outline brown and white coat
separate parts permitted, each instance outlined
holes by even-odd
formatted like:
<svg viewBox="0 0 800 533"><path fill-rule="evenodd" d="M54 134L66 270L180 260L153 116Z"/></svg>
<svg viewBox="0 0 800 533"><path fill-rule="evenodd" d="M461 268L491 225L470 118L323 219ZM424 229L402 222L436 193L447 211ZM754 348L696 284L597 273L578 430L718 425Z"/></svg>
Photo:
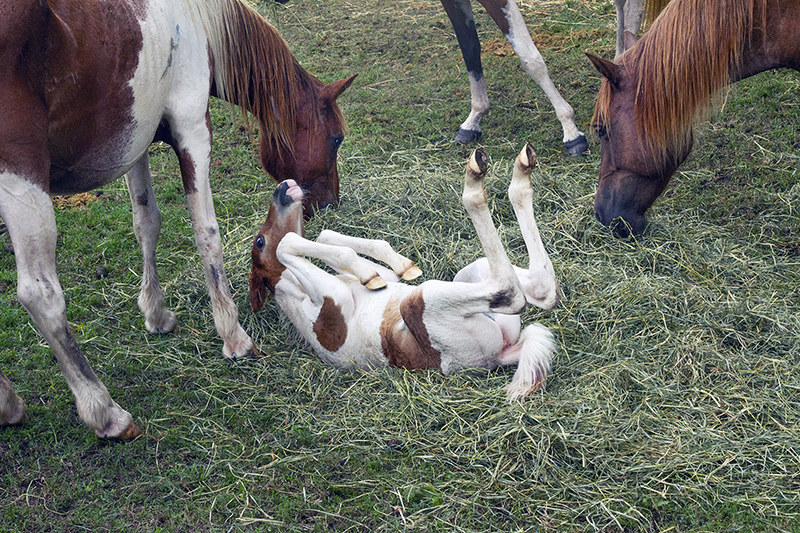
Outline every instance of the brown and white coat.
<svg viewBox="0 0 800 533"><path fill-rule="evenodd" d="M445 374L473 368L493 369L500 365L518 364L517 372L507 388L508 399L520 398L544 383L554 349L554 337L547 328L537 323L522 329L519 315L528 303L552 309L559 301L558 285L551 263L540 238L533 213L530 175L536 156L528 144L516 160L509 193L529 253L530 265L525 270L511 265L491 219L483 186L488 160L481 150L475 152L467 165L463 201L487 256L461 270L452 282L429 280L417 286L401 283L401 279L412 280L422 273L411 261L395 252L387 242L346 236L326 229L315 242L303 238L302 189L291 181L285 181L277 187L266 221L253 242L250 288L251 306L258 312L271 291L279 307L323 361L340 368L374 368L392 366L413 369L439 369ZM334 275L314 265L308 257L320 259L339 274ZM358 254L380 261L386 267Z"/></svg>

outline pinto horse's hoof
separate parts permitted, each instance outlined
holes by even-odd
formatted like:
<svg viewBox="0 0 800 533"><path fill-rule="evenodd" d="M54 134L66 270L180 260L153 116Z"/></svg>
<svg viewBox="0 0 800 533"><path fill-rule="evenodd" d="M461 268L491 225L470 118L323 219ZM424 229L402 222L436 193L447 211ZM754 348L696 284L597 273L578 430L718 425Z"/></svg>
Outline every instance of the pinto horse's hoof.
<svg viewBox="0 0 800 533"><path fill-rule="evenodd" d="M454 140L460 144L469 144L477 142L482 137L482 132L478 130L473 130L459 129Z"/></svg>
<svg viewBox="0 0 800 533"><path fill-rule="evenodd" d="M117 441L131 441L135 439L141 435L141 433L137 426L133 423L131 423L126 430L119 435L112 437L110 437L106 440Z"/></svg>
<svg viewBox="0 0 800 533"><path fill-rule="evenodd" d="M577 138L570 141L565 142L564 145L570 157L577 157L581 155L588 154L589 150L588 143L586 138L584 134L580 134Z"/></svg>

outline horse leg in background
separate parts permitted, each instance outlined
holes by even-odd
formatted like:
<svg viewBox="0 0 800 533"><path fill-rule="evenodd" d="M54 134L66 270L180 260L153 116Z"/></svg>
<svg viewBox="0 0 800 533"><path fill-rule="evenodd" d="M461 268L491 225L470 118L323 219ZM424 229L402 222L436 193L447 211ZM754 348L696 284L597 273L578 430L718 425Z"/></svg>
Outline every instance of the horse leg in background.
<svg viewBox="0 0 800 533"><path fill-rule="evenodd" d="M615 59L621 55L627 47L626 44L625 31L635 36L642 25L643 16L644 0L614 0L616 9L617 21L616 48Z"/></svg>
<svg viewBox="0 0 800 533"><path fill-rule="evenodd" d="M506 37L514 49L527 73L544 91L554 108L556 115L562 126L564 146L570 156L575 157L588 152L588 143L585 136L577 127L574 121L574 110L559 93L549 76L548 70L540 53L532 40L518 6L514 0L479 0Z"/></svg>
<svg viewBox="0 0 800 533"><path fill-rule="evenodd" d="M384 263L390 267L393 273L398 278L390 281L404 280L410 281L420 276L422 272L412 261L396 252L388 242L382 240L368 239L344 235L331 230L323 230L315 242L338 246L342 246L352 249L358 254L369 256ZM380 276L385 278L392 278L379 271Z"/></svg>
<svg viewBox="0 0 800 533"><path fill-rule="evenodd" d="M175 123L170 123L171 138L170 143L178 157L186 195L191 215L197 249L202 261L207 286L212 305L212 310L216 329L223 341L223 355L231 359L252 355L256 350L253 342L238 322L238 309L232 298L223 265L223 254L219 227L215 213L209 179L210 167L211 143L210 119L206 105L205 114L201 114L203 120L186 120L183 127ZM198 109L184 110L182 116L195 116L190 112ZM193 105L187 97L186 105Z"/></svg>
<svg viewBox="0 0 800 533"><path fill-rule="evenodd" d="M480 124L483 117L490 110L490 105L481 63L481 47L476 29L470 0L440 0L450 20L457 38L468 73L471 93L471 110L469 116L461 125L455 139L459 143L465 144L474 142L480 139L482 133Z"/></svg>
<svg viewBox="0 0 800 533"><path fill-rule="evenodd" d="M175 328L176 322L175 315L166 308L163 292L158 281L156 265L156 246L161 226L161 215L153 192L149 167L149 156L145 153L128 172L125 177L132 205L134 233L142 251L143 259L143 270L141 288L138 304L145 317L146 330L152 333L169 333Z"/></svg>
<svg viewBox="0 0 800 533"><path fill-rule="evenodd" d="M544 247L535 218L532 204L533 190L530 178L531 173L536 163L536 155L534 149L527 143L515 160L512 178L508 191L509 198L517 218L529 257L529 266L527 270L517 269L517 274L525 292L527 301L532 304L544 309L551 309L559 303L559 287L551 261Z"/></svg>
<svg viewBox="0 0 800 533"><path fill-rule="evenodd" d="M570 156L578 156L588 151L588 144L584 135L574 123L574 110L561 96L550 79L547 68L526 27L515 1L509 0L505 8L496 0L479 0L515 49L526 71L541 87L550 100L562 125L564 145ZM480 123L483 117L488 113L490 106L480 56L481 49L476 29L470 0L440 0L450 20L457 37L468 72L471 92L471 112L460 128L455 140L460 143L469 143L478 140L482 133Z"/></svg>
<svg viewBox="0 0 800 533"><path fill-rule="evenodd" d="M138 431L130 415L112 400L106 388L93 372L67 324L65 301L57 275L55 262L56 226L52 203L47 193L23 176L0 171L0 212L14 244L17 267L17 290L19 299L52 349L68 385L75 396L78 413L82 421L100 437L129 439L137 435ZM0 402L6 402L6 406L0 406L0 411L7 410L9 399L13 402L15 394L9 397L8 382L0 384Z"/></svg>

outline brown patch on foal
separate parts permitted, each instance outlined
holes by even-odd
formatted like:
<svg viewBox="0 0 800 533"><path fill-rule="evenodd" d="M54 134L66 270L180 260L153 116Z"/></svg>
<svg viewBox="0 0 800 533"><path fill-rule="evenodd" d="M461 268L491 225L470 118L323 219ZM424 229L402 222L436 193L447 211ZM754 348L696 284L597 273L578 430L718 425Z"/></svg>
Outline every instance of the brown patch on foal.
<svg viewBox="0 0 800 533"><path fill-rule="evenodd" d="M347 325L344 317L338 305L331 297L325 296L319 315L313 325L313 330L316 337L322 347L331 352L337 351L344 343L347 337Z"/></svg>
<svg viewBox="0 0 800 533"><path fill-rule="evenodd" d="M429 369L441 367L441 354L431 346L426 326L423 321L425 306L421 290L417 289L409 296L400 302L395 299L389 301L384 312L380 333L383 353L389 361L390 366L411 369ZM406 327L397 331L396 327L401 321L405 323Z"/></svg>

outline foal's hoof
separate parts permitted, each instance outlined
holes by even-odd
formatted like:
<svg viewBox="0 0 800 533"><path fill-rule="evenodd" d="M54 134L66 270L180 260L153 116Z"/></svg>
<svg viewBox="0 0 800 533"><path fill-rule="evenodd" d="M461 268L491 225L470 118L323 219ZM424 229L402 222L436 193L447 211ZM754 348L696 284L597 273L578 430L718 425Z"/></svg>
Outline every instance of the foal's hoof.
<svg viewBox="0 0 800 533"><path fill-rule="evenodd" d="M460 144L469 144L477 142L481 137L483 133L479 130L473 130L459 129L454 140Z"/></svg>
<svg viewBox="0 0 800 533"><path fill-rule="evenodd" d="M387 283L382 277L377 274L374 276L363 285L370 290L378 290L386 287Z"/></svg>
<svg viewBox="0 0 800 533"><path fill-rule="evenodd" d="M577 138L570 141L565 142L564 145L570 157L577 157L581 155L588 154L589 150L588 143L586 138L584 134L580 134Z"/></svg>
<svg viewBox="0 0 800 533"><path fill-rule="evenodd" d="M404 281L410 281L415 279L422 275L421 269L415 265L413 265L407 269L403 272L401 276Z"/></svg>

